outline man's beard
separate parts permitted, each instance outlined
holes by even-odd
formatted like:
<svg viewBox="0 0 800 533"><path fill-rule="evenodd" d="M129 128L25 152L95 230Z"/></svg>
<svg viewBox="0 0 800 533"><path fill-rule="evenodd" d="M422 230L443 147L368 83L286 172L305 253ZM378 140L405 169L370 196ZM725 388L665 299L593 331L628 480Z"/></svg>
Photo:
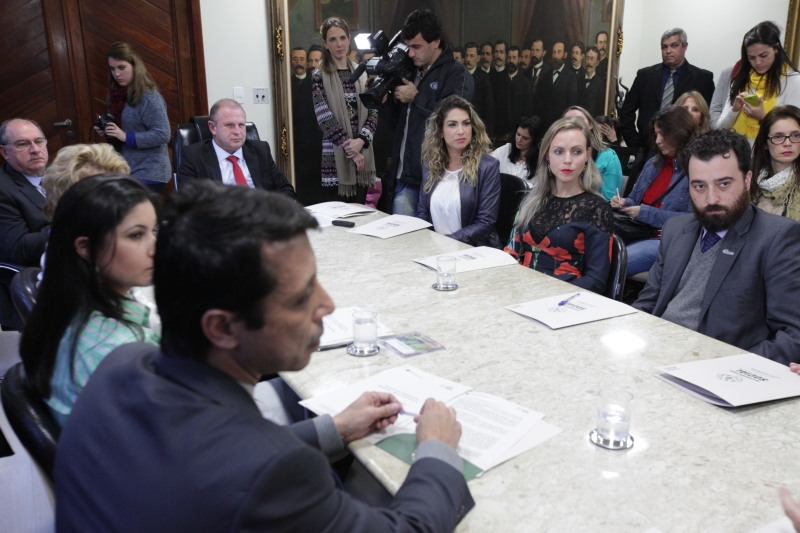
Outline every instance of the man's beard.
<svg viewBox="0 0 800 533"><path fill-rule="evenodd" d="M509 74L513 74L517 72L518 66L514 63L507 63L506 66L506 70L507 70Z"/></svg>
<svg viewBox="0 0 800 533"><path fill-rule="evenodd" d="M727 207L716 204L706 206L702 212L692 202L692 208L695 215L705 229L712 232L717 232L729 229L734 224L738 221L750 205L750 196L746 187L739 198L733 206ZM724 212L721 214L710 215L705 213L710 210L719 210Z"/></svg>
<svg viewBox="0 0 800 533"><path fill-rule="evenodd" d="M553 58L552 60L551 58L551 65L554 70L557 70L564 64L564 60L558 60Z"/></svg>

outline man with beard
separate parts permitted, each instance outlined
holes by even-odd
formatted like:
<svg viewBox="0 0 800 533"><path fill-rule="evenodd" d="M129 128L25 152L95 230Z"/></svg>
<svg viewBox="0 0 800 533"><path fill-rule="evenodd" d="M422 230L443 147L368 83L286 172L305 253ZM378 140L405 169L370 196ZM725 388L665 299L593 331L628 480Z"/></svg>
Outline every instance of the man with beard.
<svg viewBox="0 0 800 533"><path fill-rule="evenodd" d="M325 201L320 197L313 196L320 188L315 186L319 179L318 175L321 162L321 153L322 133L318 126L314 109L312 92L313 86L311 73L307 69L307 55L305 49L301 47L297 47L291 50L291 64L293 71L291 78L293 134L295 158L295 182L298 193L298 199L304 206ZM316 172L317 181L313 178Z"/></svg>
<svg viewBox="0 0 800 533"><path fill-rule="evenodd" d="M504 84L506 89L506 93L496 93L497 97L495 101L496 110L495 129L495 137L502 142L504 137L513 133L519 120L523 117L531 116L533 112L533 98L531 82L518 70L520 48L512 45L508 50L506 63Z"/></svg>
<svg viewBox="0 0 800 533"><path fill-rule="evenodd" d="M595 46L591 46L586 50L585 57L585 74L583 82L582 94L579 99L581 108L582 106L595 117L604 114L605 86L605 78L599 75L597 69L599 62L599 51ZM579 93L581 88L579 85Z"/></svg>
<svg viewBox="0 0 800 533"><path fill-rule="evenodd" d="M487 134L491 137L493 133L493 126L495 118L494 107L494 97L491 82L488 73L482 69L478 67L479 58L478 51L478 46L476 42L468 42L465 46L464 64L467 70L473 78L475 89L472 103L478 114L484 122L487 130Z"/></svg>
<svg viewBox="0 0 800 533"><path fill-rule="evenodd" d="M479 66L481 70L488 74L491 72L491 63L492 59L493 47L491 43L487 41L482 44L480 48L480 64Z"/></svg>
<svg viewBox="0 0 800 533"><path fill-rule="evenodd" d="M800 224L790 219L765 213L750 203L749 191L752 175L750 171L750 145L745 137L729 130L712 130L693 139L683 152L683 165L688 171L690 196L694 214L671 218L663 227L657 261L650 271L646 286L633 306L639 309L745 350L784 364L800 361L800 316L795 309L800 293Z"/></svg>
<svg viewBox="0 0 800 533"><path fill-rule="evenodd" d="M317 44L310 46L308 53L307 65L307 69L313 70L314 69L319 68L322 56L322 52L323 50L321 46Z"/></svg>
<svg viewBox="0 0 800 533"><path fill-rule="evenodd" d="M557 41L552 45L551 54L551 71L543 75L537 87L536 92L535 114L542 119L542 124L544 131L551 126L555 121L559 119L567 108L577 103L577 78L571 71L571 67L566 67L567 54L564 41Z"/></svg>
<svg viewBox="0 0 800 533"><path fill-rule="evenodd" d="M540 39L534 39L530 50L531 56L531 66L529 72L535 96L538 84L542 77L544 75L550 72L551 68L545 61L546 53L547 51L542 40Z"/></svg>

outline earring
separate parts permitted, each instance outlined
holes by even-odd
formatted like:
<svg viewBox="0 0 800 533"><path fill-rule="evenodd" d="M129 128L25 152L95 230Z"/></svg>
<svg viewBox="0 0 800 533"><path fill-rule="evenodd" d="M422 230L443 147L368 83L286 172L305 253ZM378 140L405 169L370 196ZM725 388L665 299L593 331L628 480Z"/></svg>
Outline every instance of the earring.
<svg viewBox="0 0 800 533"><path fill-rule="evenodd" d="M548 175L553 175L549 162L547 164Z"/></svg>

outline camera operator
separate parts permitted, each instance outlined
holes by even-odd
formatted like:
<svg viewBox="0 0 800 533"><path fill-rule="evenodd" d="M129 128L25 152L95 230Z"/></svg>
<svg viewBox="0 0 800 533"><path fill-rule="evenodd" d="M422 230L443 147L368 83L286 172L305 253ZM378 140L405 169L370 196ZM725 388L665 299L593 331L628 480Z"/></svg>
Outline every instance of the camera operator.
<svg viewBox="0 0 800 533"><path fill-rule="evenodd" d="M402 38L409 49L408 54L418 72L414 80L405 80L395 90L393 96L387 95L382 110L395 132L390 173L395 179L388 181L394 185L393 213L414 216L417 207L422 177L421 149L427 120L434 112L439 102L454 93L471 102L474 90L474 82L465 67L454 59L451 46L444 42L442 22L431 10L419 9L409 15L402 30ZM383 191L386 195L392 191Z"/></svg>

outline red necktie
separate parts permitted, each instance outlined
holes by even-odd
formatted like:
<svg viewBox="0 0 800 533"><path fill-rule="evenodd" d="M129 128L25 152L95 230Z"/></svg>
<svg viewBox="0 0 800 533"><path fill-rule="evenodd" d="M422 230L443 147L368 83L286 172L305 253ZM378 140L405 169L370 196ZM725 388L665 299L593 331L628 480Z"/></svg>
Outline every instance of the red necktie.
<svg viewBox="0 0 800 533"><path fill-rule="evenodd" d="M236 185L241 186L249 187L249 186L240 166L238 164L238 157L232 155L225 158L232 163L234 176Z"/></svg>

